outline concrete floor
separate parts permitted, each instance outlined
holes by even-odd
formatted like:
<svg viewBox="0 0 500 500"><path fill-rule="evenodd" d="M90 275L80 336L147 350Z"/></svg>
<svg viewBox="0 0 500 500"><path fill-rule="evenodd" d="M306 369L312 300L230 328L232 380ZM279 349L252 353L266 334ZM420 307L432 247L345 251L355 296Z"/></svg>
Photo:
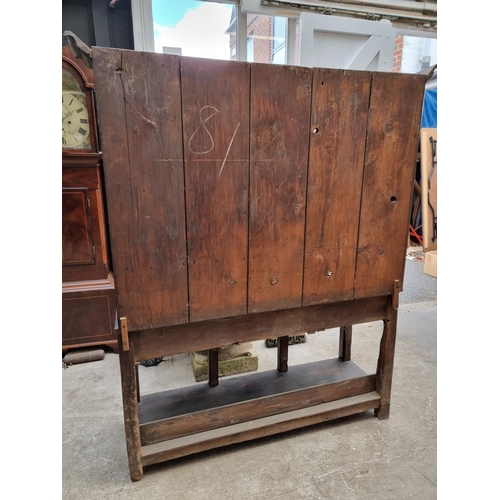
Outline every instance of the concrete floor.
<svg viewBox="0 0 500 500"><path fill-rule="evenodd" d="M436 406L437 328L437 280L423 274L423 262L407 259L404 288L400 303L390 419L381 421L374 417L373 411L286 433L186 457L147 468L141 481L132 483L129 476L124 433L118 355L107 352L104 360L70 366L62 370L62 498L66 500L161 499L183 500L216 498L246 500L342 499L346 500L413 499L431 500L437 497L437 410ZM170 388L195 384L188 354L166 358L156 367L139 367L142 394ZM338 329L307 335L307 342L289 347L289 367L338 354ZM374 374L382 326L381 322L354 326L352 358L364 371ZM269 349L261 341L253 343L259 354L259 370L275 369L276 349Z"/></svg>

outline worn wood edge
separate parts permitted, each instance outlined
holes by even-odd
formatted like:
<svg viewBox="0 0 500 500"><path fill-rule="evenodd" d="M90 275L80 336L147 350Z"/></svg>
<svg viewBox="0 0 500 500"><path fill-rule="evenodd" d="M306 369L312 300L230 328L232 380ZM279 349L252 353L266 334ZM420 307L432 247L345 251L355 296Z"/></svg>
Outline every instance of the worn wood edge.
<svg viewBox="0 0 500 500"><path fill-rule="evenodd" d="M92 280L84 281L85 280L79 281L66 282L62 284L62 293L65 294L81 292L93 291L98 292L102 290L114 290L114 282L113 277L110 273L107 279Z"/></svg>
<svg viewBox="0 0 500 500"><path fill-rule="evenodd" d="M191 435L148 446L142 447L142 465L146 466L203 451L288 431L299 428L377 408L381 397L375 392L368 393L281 414Z"/></svg>
<svg viewBox="0 0 500 500"><path fill-rule="evenodd" d="M129 333L130 342L134 347L135 361L205 350L238 342L249 342L288 335L293 336L307 332L324 330L343 326L370 322L384 319L386 315L386 295L343 302L302 307L292 309L244 315L235 317L211 320L195 323L181 324L162 328Z"/></svg>
<svg viewBox="0 0 500 500"><path fill-rule="evenodd" d="M343 399L349 396L355 396L375 391L376 383L375 375L369 375L350 380L344 380L328 384L318 385L254 399L202 411L187 415L182 415L162 420L140 424L141 445L149 445L170 439L181 437L192 434L192 428L200 432L241 423L255 419L272 416Z"/></svg>
<svg viewBox="0 0 500 500"><path fill-rule="evenodd" d="M143 475L143 469L141 461L142 451L140 440L138 409L138 387L137 374L134 363L132 350L124 351L122 343L122 336L118 334L119 359L124 421L127 454L130 474L132 480L136 481L141 479Z"/></svg>

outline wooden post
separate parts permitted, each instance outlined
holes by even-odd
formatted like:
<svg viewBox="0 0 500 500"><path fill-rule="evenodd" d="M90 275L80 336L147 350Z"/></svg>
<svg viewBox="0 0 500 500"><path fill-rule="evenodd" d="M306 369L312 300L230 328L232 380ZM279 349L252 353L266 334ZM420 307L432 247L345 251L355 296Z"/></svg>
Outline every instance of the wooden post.
<svg viewBox="0 0 500 500"><path fill-rule="evenodd" d="M343 361L350 361L351 359L352 330L352 325L348 326L344 326L340 327L339 342L339 358Z"/></svg>
<svg viewBox="0 0 500 500"><path fill-rule="evenodd" d="M213 349L208 349L208 383L209 387L214 387L218 386L219 382L218 377L218 352L217 348Z"/></svg>
<svg viewBox="0 0 500 500"><path fill-rule="evenodd" d="M288 346L289 336L278 337L277 353L278 359L277 368L279 373L286 373L288 370Z"/></svg>
<svg viewBox="0 0 500 500"><path fill-rule="evenodd" d="M133 348L129 343L128 350L124 350L123 342L124 324L126 329L126 321L122 323L122 318L120 318L121 328L121 335L118 335L118 340L123 402L124 421L126 438L126 442L130 474L132 481L137 481L143 478L143 467L141 461L141 447L139 427L138 406L138 384L136 368L134 361ZM128 331L125 338L128 338Z"/></svg>
<svg viewBox="0 0 500 500"><path fill-rule="evenodd" d="M135 370L137 393L137 401L139 404L140 400L140 391L139 372L139 365L137 364L135 364Z"/></svg>
<svg viewBox="0 0 500 500"><path fill-rule="evenodd" d="M380 420L389 418L391 390L393 371L397 324L397 316L398 310L392 306L396 302L391 294L387 298L387 312L381 341L376 376L376 392L381 396L380 406L375 410L375 414Z"/></svg>

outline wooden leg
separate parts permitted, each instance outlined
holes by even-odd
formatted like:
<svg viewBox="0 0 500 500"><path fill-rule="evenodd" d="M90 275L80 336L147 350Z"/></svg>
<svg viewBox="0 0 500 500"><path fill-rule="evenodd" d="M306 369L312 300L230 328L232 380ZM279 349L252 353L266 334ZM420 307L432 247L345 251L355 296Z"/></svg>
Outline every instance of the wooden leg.
<svg viewBox="0 0 500 500"><path fill-rule="evenodd" d="M139 365L136 364L135 367L136 372L135 373L136 378L137 394L137 401L139 404L140 400L140 392L139 373Z"/></svg>
<svg viewBox="0 0 500 500"><path fill-rule="evenodd" d="M138 385L136 373L136 368L133 357L133 349L123 350L122 339L119 334L119 351L122 391L125 430L127 450L130 474L132 481L137 481L143 478L143 467L141 461L141 446L139 428L138 405L138 393L137 389Z"/></svg>
<svg viewBox="0 0 500 500"><path fill-rule="evenodd" d="M218 349L208 349L208 383L209 387L214 387L218 386L219 382L218 371Z"/></svg>
<svg viewBox="0 0 500 500"><path fill-rule="evenodd" d="M397 309L393 307L394 303L392 296L388 296L387 309L387 316L384 322L384 327L380 347L376 376L376 392L381 396L380 407L374 411L376 415L379 419L387 419L389 416L391 391L393 371L397 323Z"/></svg>
<svg viewBox="0 0 500 500"><path fill-rule="evenodd" d="M339 342L339 353L338 357L343 361L350 361L351 359L352 330L352 325L348 326L344 326L340 327Z"/></svg>
<svg viewBox="0 0 500 500"><path fill-rule="evenodd" d="M289 336L283 336L278 338L277 353L278 361L277 365L277 369L279 373L286 373L288 370L288 346Z"/></svg>

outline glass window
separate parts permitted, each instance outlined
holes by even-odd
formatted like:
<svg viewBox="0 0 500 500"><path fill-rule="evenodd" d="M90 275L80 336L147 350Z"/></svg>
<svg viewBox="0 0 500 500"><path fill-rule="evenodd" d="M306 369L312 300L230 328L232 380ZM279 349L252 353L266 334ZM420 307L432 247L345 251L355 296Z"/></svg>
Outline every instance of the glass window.
<svg viewBox="0 0 500 500"><path fill-rule="evenodd" d="M235 12L234 5L221 3L207 2L196 0L177 0L173 2L162 0L152 0L153 24L154 31L155 51L160 53L164 52L196 57L227 60L231 59L232 50L235 46ZM234 46L231 45L231 39L234 39Z"/></svg>
<svg viewBox="0 0 500 500"><path fill-rule="evenodd" d="M287 18L283 17L247 14L247 62L276 63L284 64L286 61L286 42Z"/></svg>
<svg viewBox="0 0 500 500"><path fill-rule="evenodd" d="M251 37L247 39L247 62L254 62L254 39L255 38Z"/></svg>
<svg viewBox="0 0 500 500"><path fill-rule="evenodd" d="M277 51L285 45L286 40L287 18L283 17L277 17L273 17L272 42L272 49L273 53Z"/></svg>

